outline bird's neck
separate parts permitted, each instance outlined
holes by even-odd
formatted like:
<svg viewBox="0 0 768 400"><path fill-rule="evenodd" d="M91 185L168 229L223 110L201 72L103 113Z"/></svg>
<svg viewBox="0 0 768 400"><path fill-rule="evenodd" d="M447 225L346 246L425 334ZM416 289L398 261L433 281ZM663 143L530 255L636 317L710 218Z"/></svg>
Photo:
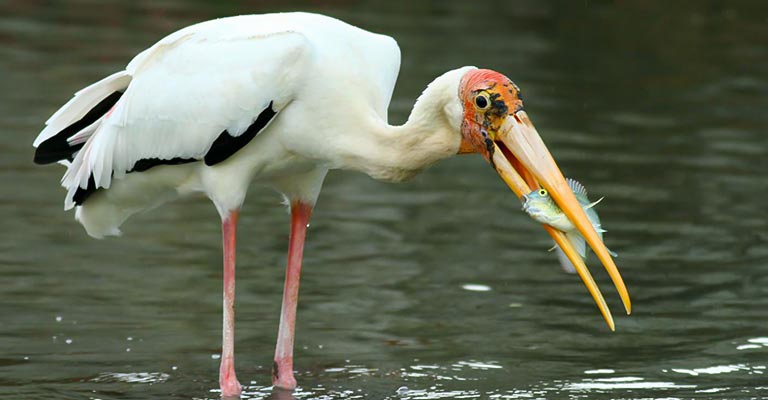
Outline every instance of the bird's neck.
<svg viewBox="0 0 768 400"><path fill-rule="evenodd" d="M356 152L359 159L354 168L358 169L379 180L400 181L410 178L427 167L440 160L457 154L460 144L461 105L458 99L458 83L464 69L449 72L437 78L428 86L417 100L408 119L403 125L397 126L390 125L379 117L371 117L369 135L360 135L365 137Z"/></svg>

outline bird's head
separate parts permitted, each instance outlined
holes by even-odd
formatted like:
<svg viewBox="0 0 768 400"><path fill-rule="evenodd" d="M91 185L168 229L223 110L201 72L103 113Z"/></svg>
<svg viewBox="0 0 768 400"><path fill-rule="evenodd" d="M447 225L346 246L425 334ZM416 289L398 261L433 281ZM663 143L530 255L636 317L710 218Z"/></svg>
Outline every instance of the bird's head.
<svg viewBox="0 0 768 400"><path fill-rule="evenodd" d="M468 69L461 77L458 93L463 112L461 124L461 141L459 153L478 153L484 157L519 198L539 187L545 187L552 199L584 237L603 263L613 279L629 314L630 308L629 298L620 275L605 246L569 187L563 175L525 111L520 90L509 78L495 71L484 69ZM591 276L576 252L570 252L564 248L572 263L584 267L577 270L598 304L608 323L612 328L612 318ZM559 233L547 227L554 239Z"/></svg>
<svg viewBox="0 0 768 400"><path fill-rule="evenodd" d="M459 96L463 109L463 118L461 127L462 139L460 153L479 153L489 162L493 163L494 143L499 141L499 132L507 117L513 118L517 112L523 110L522 96L518 87L513 82L503 75L495 71L484 69L475 69L467 72L462 76L459 87Z"/></svg>

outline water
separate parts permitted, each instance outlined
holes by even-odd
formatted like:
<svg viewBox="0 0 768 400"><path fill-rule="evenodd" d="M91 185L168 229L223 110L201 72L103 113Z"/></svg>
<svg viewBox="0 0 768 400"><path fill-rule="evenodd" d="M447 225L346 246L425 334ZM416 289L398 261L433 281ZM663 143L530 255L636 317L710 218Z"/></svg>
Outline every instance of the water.
<svg viewBox="0 0 768 400"><path fill-rule="evenodd" d="M416 96L433 77L450 68L471 63L504 71L524 89L528 111L565 173L582 181L596 197L607 196L600 206L608 246L620 254L619 263L635 304L632 317L621 316L619 300L605 273L592 268L617 318L617 332L609 332L578 278L561 272L546 234L519 210L519 203L480 157L460 157L440 163L408 184L381 184L359 174L334 172L328 178L309 231L297 329L296 363L299 399L575 398L757 398L768 395L768 219L766 213L768 141L764 131L768 123L768 15L762 2L519 1L477 5L462 1L424 2L300 3L128 2L20 2L0 0L0 176L5 184L0 199L0 399L146 399L151 398L216 399L220 342L220 234L215 209L204 199L190 198L130 220L121 239L91 240L62 208L61 168L33 166L31 144L45 119L76 90L124 66L133 55L171 31L194 22L225 15L299 9L324 12L397 38L403 51L403 66L391 109L393 122L403 121ZM245 398L291 398L269 389L287 243L288 218L277 194L255 185L240 220L236 347L238 376L247 387Z"/></svg>

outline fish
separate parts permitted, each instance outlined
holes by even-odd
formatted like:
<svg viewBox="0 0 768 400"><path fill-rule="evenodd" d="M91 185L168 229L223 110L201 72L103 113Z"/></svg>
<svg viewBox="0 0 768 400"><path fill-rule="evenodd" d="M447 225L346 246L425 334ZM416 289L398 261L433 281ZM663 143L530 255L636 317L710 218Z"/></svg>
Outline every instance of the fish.
<svg viewBox="0 0 768 400"><path fill-rule="evenodd" d="M549 225L563 232L580 256L586 260L586 244L584 238L573 224L550 196L546 189L540 188L523 196L522 210L538 222ZM589 200L586 188L579 182L571 178L566 178L569 187L582 207L601 241L606 230L603 229L598 215L595 206L602 201L603 197L593 202ZM556 245L549 251L556 250L560 263L565 271L571 273L575 273L575 268L562 250ZM613 257L618 257L615 252L608 250Z"/></svg>

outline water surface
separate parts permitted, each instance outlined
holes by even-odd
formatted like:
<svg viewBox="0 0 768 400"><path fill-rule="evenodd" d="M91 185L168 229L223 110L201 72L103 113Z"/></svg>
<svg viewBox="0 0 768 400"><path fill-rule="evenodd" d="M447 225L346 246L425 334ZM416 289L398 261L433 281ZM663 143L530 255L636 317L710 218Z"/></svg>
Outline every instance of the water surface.
<svg viewBox="0 0 768 400"><path fill-rule="evenodd" d="M189 198L128 221L122 238L93 241L62 207L61 168L32 166L32 141L49 115L80 88L123 67L134 55L168 33L194 22L227 15L297 9L323 12L396 38L403 51L403 66L390 111L393 122L404 121L417 95L437 74L465 64L502 70L524 89L528 111L566 174L584 182L594 197L607 196L599 206L608 246L620 254L618 262L633 298L634 315L620 316L621 305L605 273L592 268L617 318L617 332L610 333L578 278L561 272L544 231L520 212L518 201L480 157L461 157L435 165L413 181L399 185L383 184L357 173L330 173L309 230L296 339L296 365L300 399L757 398L768 395L768 220L764 202L768 193L768 112L768 14L762 2L521 1L474 5L460 0L413 4L403 1L218 3L202 1L18 1L0 0L0 177L5 184L0 200L0 397L18 399L216 399L220 342L220 236L216 212L205 198ZM254 185L241 217L237 301L237 370L249 399L285 398L271 393L269 373L277 330L289 219L277 193Z"/></svg>

